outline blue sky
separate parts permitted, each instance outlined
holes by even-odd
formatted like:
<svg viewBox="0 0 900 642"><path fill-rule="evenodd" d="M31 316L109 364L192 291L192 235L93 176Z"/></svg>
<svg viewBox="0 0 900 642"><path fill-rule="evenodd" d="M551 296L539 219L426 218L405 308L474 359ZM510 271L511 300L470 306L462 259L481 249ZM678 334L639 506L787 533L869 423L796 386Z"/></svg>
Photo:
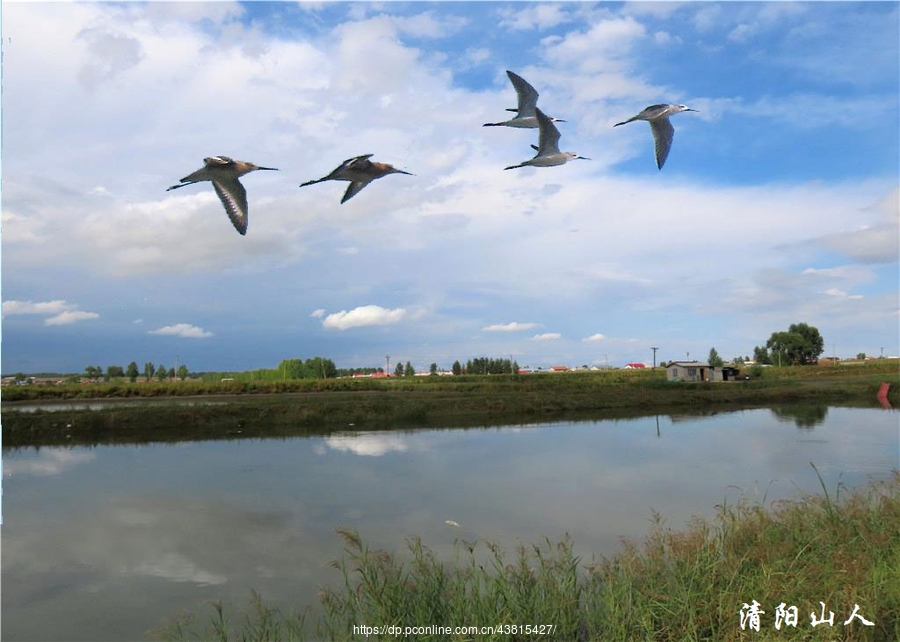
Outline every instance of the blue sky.
<svg viewBox="0 0 900 642"><path fill-rule="evenodd" d="M2 372L82 371L86 365L186 364L194 371L275 367L282 358L331 357L341 368L411 361L417 370L478 356L513 357L523 366L650 363L655 345L658 359L705 358L712 346L725 358L747 354L793 322L819 327L829 355L898 354L899 97L898 3L468 3L4 3L2 10ZM505 118L516 99L505 70L521 74L540 91L539 107L562 119L560 148L592 158L558 167L503 170L532 156L537 131L481 126ZM209 183L164 191L215 154L281 169L244 176L250 211L247 237L236 234ZM327 182L299 189L299 183L325 175L345 159L365 153L415 174L384 177L341 206L345 183ZM674 115L675 140L665 168L657 171L648 124L613 125L658 102L683 103L699 111Z"/></svg>

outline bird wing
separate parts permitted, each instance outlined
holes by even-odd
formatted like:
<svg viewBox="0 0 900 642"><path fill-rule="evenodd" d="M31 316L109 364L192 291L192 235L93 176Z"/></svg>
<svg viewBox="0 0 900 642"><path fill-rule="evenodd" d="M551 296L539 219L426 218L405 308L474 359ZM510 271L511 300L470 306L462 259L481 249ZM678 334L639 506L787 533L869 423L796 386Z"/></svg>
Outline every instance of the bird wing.
<svg viewBox="0 0 900 642"><path fill-rule="evenodd" d="M658 169L662 169L670 150L674 134L674 129L668 117L664 117L649 121L655 142L655 152Z"/></svg>
<svg viewBox="0 0 900 642"><path fill-rule="evenodd" d="M204 158L204 162L207 167L215 166L222 167L234 164L234 160L229 157L225 156L216 156L212 157Z"/></svg>
<svg viewBox="0 0 900 642"><path fill-rule="evenodd" d="M559 152L558 142L560 138L560 133L548 116L545 115L541 110L536 108L535 113L539 123L540 130L538 148L538 155L547 155Z"/></svg>
<svg viewBox="0 0 900 642"><path fill-rule="evenodd" d="M539 95L532 85L531 85L521 77L510 71L506 71L507 74L517 93L518 105L517 111L519 117L526 117L534 115L534 112Z"/></svg>
<svg viewBox="0 0 900 642"><path fill-rule="evenodd" d="M352 167L355 169L367 165L369 161L367 160L374 154L365 154L347 160L341 165L348 168Z"/></svg>
<svg viewBox="0 0 900 642"><path fill-rule="evenodd" d="M341 201L342 204L351 198L364 188L371 181L352 181L345 192L343 197Z"/></svg>
<svg viewBox="0 0 900 642"><path fill-rule="evenodd" d="M236 179L231 180L221 180L213 181L213 185L216 192L225 208L230 220L236 229L241 235L245 235L248 227L248 208L245 187Z"/></svg>

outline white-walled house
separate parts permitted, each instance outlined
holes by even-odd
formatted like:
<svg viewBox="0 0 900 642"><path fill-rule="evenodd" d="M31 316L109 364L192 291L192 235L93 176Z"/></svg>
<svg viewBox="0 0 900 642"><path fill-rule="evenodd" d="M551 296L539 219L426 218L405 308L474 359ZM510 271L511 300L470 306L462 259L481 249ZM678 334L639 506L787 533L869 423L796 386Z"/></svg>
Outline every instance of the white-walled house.
<svg viewBox="0 0 900 642"><path fill-rule="evenodd" d="M695 382L735 380L739 371L736 367L724 366L710 366L707 362L691 361L674 361L666 366L667 381L684 381Z"/></svg>

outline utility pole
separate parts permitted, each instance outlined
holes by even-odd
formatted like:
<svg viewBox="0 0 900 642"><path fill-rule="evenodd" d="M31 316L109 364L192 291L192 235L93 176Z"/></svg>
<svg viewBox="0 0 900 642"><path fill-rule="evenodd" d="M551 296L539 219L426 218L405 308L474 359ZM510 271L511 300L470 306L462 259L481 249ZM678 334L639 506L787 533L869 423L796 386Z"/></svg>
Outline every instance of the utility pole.
<svg viewBox="0 0 900 642"><path fill-rule="evenodd" d="M388 376L390 373L390 355L385 355L386 363L386 367L385 372Z"/></svg>
<svg viewBox="0 0 900 642"><path fill-rule="evenodd" d="M650 347L653 352L653 368L657 367L656 366L656 355L658 348L659 347Z"/></svg>

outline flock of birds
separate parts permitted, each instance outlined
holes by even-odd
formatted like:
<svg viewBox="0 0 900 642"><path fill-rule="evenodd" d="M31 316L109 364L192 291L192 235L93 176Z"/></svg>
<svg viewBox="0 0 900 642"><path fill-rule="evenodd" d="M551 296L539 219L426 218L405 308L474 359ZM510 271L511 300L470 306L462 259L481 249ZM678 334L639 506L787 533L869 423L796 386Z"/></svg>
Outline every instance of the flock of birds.
<svg viewBox="0 0 900 642"><path fill-rule="evenodd" d="M566 121L546 115L536 105L539 94L526 80L511 71L506 71L517 93L518 107L507 111L516 112L516 116L503 122L485 123L484 126L503 126L517 128L539 128L539 143L531 146L537 151L534 157L516 165L507 166L505 170L528 166L545 167L561 165L575 159L589 159L571 152L559 151L560 133L554 123ZM224 155L204 158L204 167L181 179L179 184L169 187L167 191L204 181L211 181L235 229L242 235L246 234L248 223L248 209L246 191L238 179L248 173L258 170L277 171L277 168L259 166L249 162L236 161ZM346 160L326 176L302 183L302 187L330 180L341 180L350 182L340 202L346 202L374 180L393 173L412 175L389 164L370 161L371 153ZM671 148L674 131L668 116L685 111L697 111L683 105L669 104L656 104L648 107L636 115L613 126L618 126L639 120L649 121L655 144L655 156L658 169L662 169Z"/></svg>

